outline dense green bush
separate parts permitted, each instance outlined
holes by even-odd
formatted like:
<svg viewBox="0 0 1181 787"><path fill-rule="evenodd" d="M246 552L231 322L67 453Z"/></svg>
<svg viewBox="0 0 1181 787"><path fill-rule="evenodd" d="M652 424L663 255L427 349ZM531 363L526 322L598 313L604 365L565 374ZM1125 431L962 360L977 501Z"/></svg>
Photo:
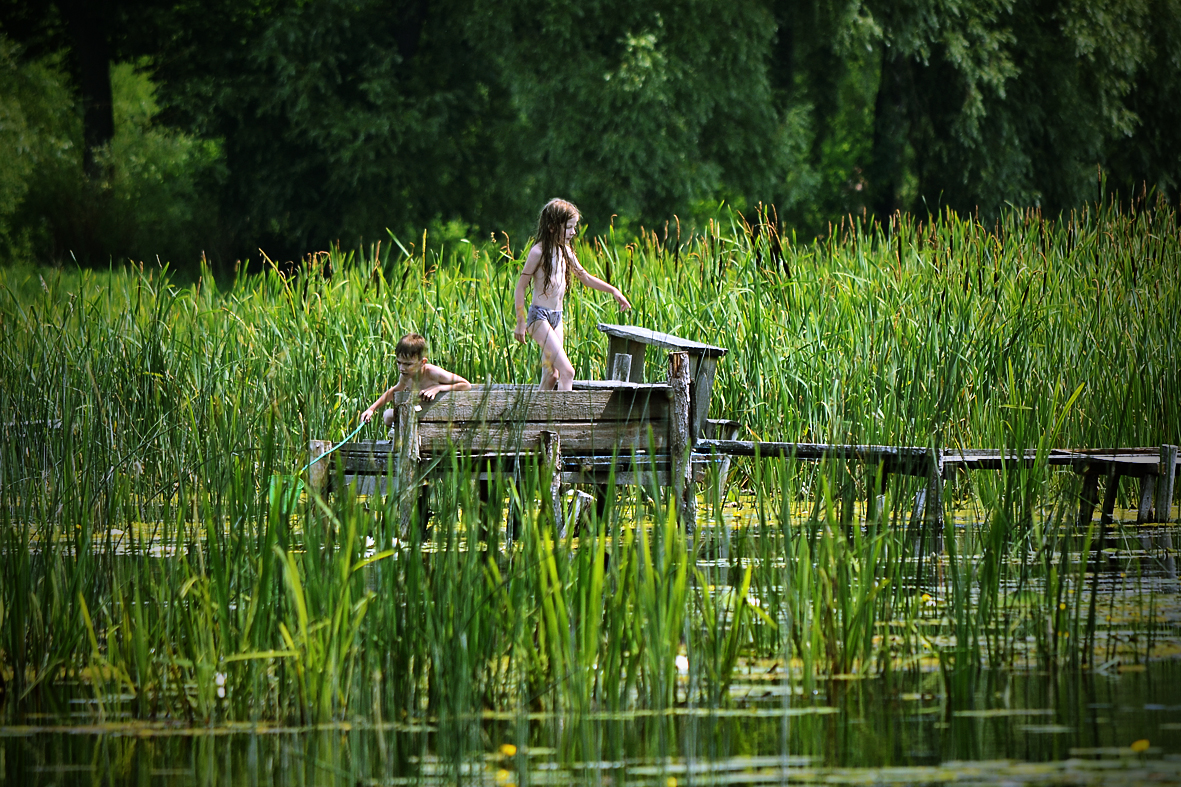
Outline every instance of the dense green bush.
<svg viewBox="0 0 1181 787"><path fill-rule="evenodd" d="M219 144L154 124L158 111L153 84L145 72L127 63L111 69L116 133L108 148L98 155L106 176L95 182L84 175L82 159L82 132L78 107L59 57L21 62L18 48L0 37L0 260L75 261L92 264L159 258L194 267L203 243L218 238L216 200L212 190L221 174Z"/></svg>

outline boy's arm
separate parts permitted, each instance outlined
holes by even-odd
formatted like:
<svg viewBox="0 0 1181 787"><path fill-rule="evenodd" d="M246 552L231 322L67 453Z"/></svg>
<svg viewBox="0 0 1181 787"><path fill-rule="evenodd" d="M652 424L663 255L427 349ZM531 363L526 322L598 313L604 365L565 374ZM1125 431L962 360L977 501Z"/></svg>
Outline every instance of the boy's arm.
<svg viewBox="0 0 1181 787"><path fill-rule="evenodd" d="M368 422L380 407L391 401L395 393L405 390L407 387L405 378L400 376L398 382L393 386L388 389L368 408L361 415L362 422Z"/></svg>
<svg viewBox="0 0 1181 787"><path fill-rule="evenodd" d="M618 288L592 275L575 260L572 265L575 277L585 285L593 289L610 294L616 300L620 309L625 311L631 308L631 304Z"/></svg>
<svg viewBox="0 0 1181 787"><path fill-rule="evenodd" d="M362 413L360 417L363 422L368 423L379 408L391 400L394 394L397 390L397 385L388 389L382 394L378 398L373 404Z"/></svg>
<svg viewBox="0 0 1181 787"><path fill-rule="evenodd" d="M433 400L439 393L449 391L461 391L470 390L472 386L466 379L461 376L448 371L432 364L429 370L431 385L424 387L420 394L424 399Z"/></svg>

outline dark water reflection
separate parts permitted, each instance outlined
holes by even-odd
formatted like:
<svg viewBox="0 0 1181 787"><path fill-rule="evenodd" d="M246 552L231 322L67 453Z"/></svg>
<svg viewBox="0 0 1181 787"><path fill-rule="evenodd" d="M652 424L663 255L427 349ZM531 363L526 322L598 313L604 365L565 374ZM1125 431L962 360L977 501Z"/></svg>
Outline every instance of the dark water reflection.
<svg viewBox="0 0 1181 787"><path fill-rule="evenodd" d="M813 698L787 697L780 686L736 686L734 707L719 712L682 707L666 714L507 717L431 720L428 725L375 728L363 720L314 730L241 725L194 729L156 722L67 727L36 718L0 730L0 779L11 785L135 785L582 784L761 784L794 781L835 783L884 782L899 784L962 781L977 783L1181 783L1181 662L1151 663L1145 670L1106 675L984 675L967 709L948 709L938 674L900 676L890 680L836 682Z"/></svg>

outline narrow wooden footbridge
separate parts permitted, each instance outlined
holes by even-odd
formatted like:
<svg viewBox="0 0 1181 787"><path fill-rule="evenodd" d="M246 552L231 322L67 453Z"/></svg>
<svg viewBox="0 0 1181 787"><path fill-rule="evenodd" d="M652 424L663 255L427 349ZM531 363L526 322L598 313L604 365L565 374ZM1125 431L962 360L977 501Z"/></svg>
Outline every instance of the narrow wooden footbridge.
<svg viewBox="0 0 1181 787"><path fill-rule="evenodd" d="M468 391L443 393L434 401L419 401L400 393L393 403L394 418L388 439L345 443L325 462L313 463L309 480L318 489L329 492L340 482L359 494L398 494L403 533L418 513L423 485L428 478L460 470L476 476L485 492L490 479L518 473L529 463L540 466L548 479L554 519L562 533L570 514L563 492L566 485L594 486L602 497L610 484L671 488L680 519L691 529L696 523L696 486L711 478L722 484L732 457L786 458L798 461L843 461L864 468L868 510L873 511L890 473L925 478L915 496L910 522L932 523L942 532L944 481L955 472L1044 464L1069 467L1082 477L1078 523L1090 524L1098 499L1099 481L1105 479L1099 546L1112 519L1121 478L1139 480L1138 522L1169 522L1179 464L1177 446L1087 450L1011 451L871 445L846 445L738 440L738 422L708 419L710 396L717 365L728 350L639 327L599 324L607 339L607 380L576 381L571 392L542 391L534 385L483 385ZM330 449L329 441L311 441L312 459ZM657 357L663 351L662 380L649 382Z"/></svg>

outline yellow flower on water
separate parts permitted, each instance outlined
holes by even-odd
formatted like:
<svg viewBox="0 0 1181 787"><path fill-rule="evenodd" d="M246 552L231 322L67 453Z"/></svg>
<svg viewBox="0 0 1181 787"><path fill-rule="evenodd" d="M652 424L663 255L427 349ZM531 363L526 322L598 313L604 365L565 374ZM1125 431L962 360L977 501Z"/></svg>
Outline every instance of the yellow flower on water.
<svg viewBox="0 0 1181 787"><path fill-rule="evenodd" d="M1066 604L1064 603L1060 603L1059 605L1059 609L1061 610L1065 610L1066 608Z"/></svg>
<svg viewBox="0 0 1181 787"><path fill-rule="evenodd" d="M931 600L931 596L928 594L924 593L921 597L922 601L926 602Z"/></svg>
<svg viewBox="0 0 1181 787"><path fill-rule="evenodd" d="M666 787L676 787L677 783L677 779L673 776L669 776L666 780Z"/></svg>
<svg viewBox="0 0 1181 787"><path fill-rule="evenodd" d="M504 743L499 747L499 751L502 756L511 757L515 755L517 751L517 747L510 743Z"/></svg>
<svg viewBox="0 0 1181 787"><path fill-rule="evenodd" d="M501 769L496 772L496 781L499 783L506 783L510 781L513 775L508 771L504 769Z"/></svg>
<svg viewBox="0 0 1181 787"><path fill-rule="evenodd" d="M1133 752L1140 753L1144 752L1149 748L1150 744L1149 739L1141 739L1132 743L1130 747Z"/></svg>

